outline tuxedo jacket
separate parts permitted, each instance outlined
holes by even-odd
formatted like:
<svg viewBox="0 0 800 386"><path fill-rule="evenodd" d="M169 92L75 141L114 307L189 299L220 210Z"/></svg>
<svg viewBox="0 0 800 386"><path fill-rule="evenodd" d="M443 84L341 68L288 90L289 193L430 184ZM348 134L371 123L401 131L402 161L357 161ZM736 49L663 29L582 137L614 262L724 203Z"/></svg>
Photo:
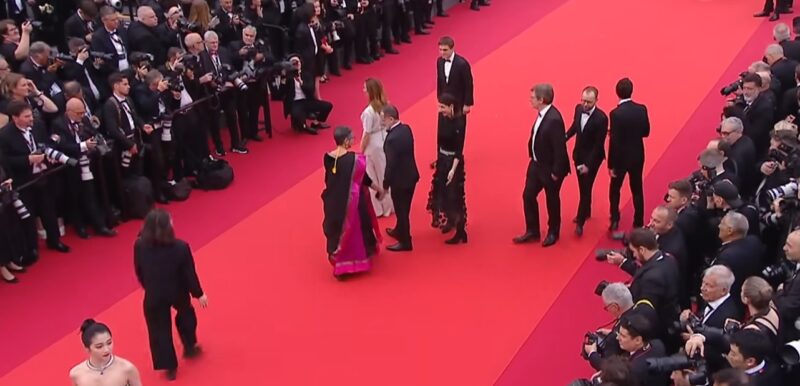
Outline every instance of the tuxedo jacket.
<svg viewBox="0 0 800 386"><path fill-rule="evenodd" d="M29 79L31 79L40 91L52 98L54 95L52 92L52 87L55 83L61 90L63 88L56 73L52 73L47 70L47 66L39 67L33 63L32 59L29 57L20 65L20 73ZM63 68L59 71L63 73Z"/></svg>
<svg viewBox="0 0 800 386"><path fill-rule="evenodd" d="M454 96L457 102L455 107L460 111L465 106L471 106L474 104L473 85L473 79L470 65L466 59L459 55L454 53L452 56L452 62L449 77L445 77L445 59L439 57L437 60L437 96L448 93Z"/></svg>
<svg viewBox="0 0 800 386"><path fill-rule="evenodd" d="M529 157L533 160L533 150L535 150L536 158L536 164L541 170L547 174L554 174L559 177L564 177L570 173L569 158L567 153L565 127L563 119L560 113L556 107L551 105L542 118L539 128L534 135L535 121L531 129L531 134L527 146Z"/></svg>
<svg viewBox="0 0 800 386"><path fill-rule="evenodd" d="M241 39L241 32L242 30L240 26L235 26L231 23L231 19L227 12L220 8L215 9L215 16L219 19L219 24L213 29L218 33L220 45L227 45L236 40Z"/></svg>
<svg viewBox="0 0 800 386"><path fill-rule="evenodd" d="M670 231L662 235L658 235L657 239L658 243L659 249L675 258L682 273L685 272L688 262L688 256L686 240L682 231L678 226L674 226Z"/></svg>
<svg viewBox="0 0 800 386"><path fill-rule="evenodd" d="M584 111L581 104L576 105L572 124L566 134L568 139L576 137L575 143L572 154L573 162L576 166L581 164L585 165L591 169L598 169L605 158L605 141L608 129L608 117L602 110L596 107L589 117L583 129L581 129L581 124L582 116Z"/></svg>
<svg viewBox="0 0 800 386"><path fill-rule="evenodd" d="M296 92L294 78L284 78L285 82L281 84L281 88L280 92L283 96L284 116L289 116L291 112L292 106L295 100ZM301 89L308 100L314 100L316 88L313 73L305 71L301 71L300 75L302 82Z"/></svg>
<svg viewBox="0 0 800 386"><path fill-rule="evenodd" d="M321 51L321 46L322 38L321 34L315 31L314 35L311 34L311 27L305 23L299 23L296 27L294 32L293 47L293 51L300 56L302 63L303 70L312 74L316 71L315 66L317 54ZM315 53L315 41L316 43L317 50Z"/></svg>
<svg viewBox="0 0 800 386"><path fill-rule="evenodd" d="M632 101L627 101L619 105L610 112L610 135L608 161L608 168L613 169L626 169L644 165L645 153L643 139L649 136L650 130L649 118L646 106Z"/></svg>
<svg viewBox="0 0 800 386"><path fill-rule="evenodd" d="M93 131L88 118L84 116L79 123L80 128L77 134L80 141L77 140L75 134L71 128L67 117L62 115L53 120L52 125L52 132L60 137L56 147L65 154L78 160L83 154L80 147L80 142L85 141L93 136ZM75 170L79 173L81 168L70 168Z"/></svg>
<svg viewBox="0 0 800 386"><path fill-rule="evenodd" d="M776 78L780 81L781 88L777 95L780 96L786 91L796 86L795 69L799 63L789 58L782 58L772 64L771 69L772 76Z"/></svg>
<svg viewBox="0 0 800 386"><path fill-rule="evenodd" d="M62 68L62 72L63 76L62 81L74 80L80 83L83 89L85 99L91 99L95 103L108 97L108 80L102 78L99 70L94 67L92 58L88 58L82 65L76 62L65 62ZM91 89L90 79L95 86L99 94L99 99L95 97Z"/></svg>
<svg viewBox="0 0 800 386"><path fill-rule="evenodd" d="M721 304L715 309L710 311L710 314L703 324L706 326L723 329L727 319L731 319L739 321L743 319L744 314L737 304L733 296L730 296ZM698 307L698 317L704 318L707 305L707 303L703 302Z"/></svg>
<svg viewBox="0 0 800 386"><path fill-rule="evenodd" d="M117 102L116 97L112 95L105 103L102 110L102 121L107 135L115 140L115 145L120 149L128 150L134 146L136 142L127 136L135 134L136 128L142 128L143 122L137 113L133 101L130 97L126 98L133 117L134 127L130 127L130 123L122 106Z"/></svg>
<svg viewBox="0 0 800 386"><path fill-rule="evenodd" d="M115 58L111 60L104 60L100 70L100 72L104 75L103 78L114 72L119 70L119 60L121 59L112 41L111 34L103 27L99 27L92 35L92 39L90 45L92 51L102 52L108 54L110 54ZM128 48L130 45L127 30L119 26L116 31L124 46L126 58L130 53Z"/></svg>
<svg viewBox="0 0 800 386"><path fill-rule="evenodd" d="M73 14L65 21L64 26L65 39L68 40L71 38L79 38L85 41L87 35L88 35L98 28L98 24L93 21L87 23L76 13ZM87 26L90 24L92 25L92 30Z"/></svg>
<svg viewBox="0 0 800 386"><path fill-rule="evenodd" d="M749 106L742 106L744 119L743 118L744 129L743 133L752 139L756 147L757 154L761 155L765 154L769 146L770 136L769 132L773 129L775 111L776 107L772 98L762 92Z"/></svg>
<svg viewBox="0 0 800 386"><path fill-rule="evenodd" d="M384 188L413 189L416 185L420 177L415 160L413 135L410 127L406 123L401 123L388 131L384 144L384 151L386 155L386 166L384 178Z"/></svg>
<svg viewBox="0 0 800 386"><path fill-rule="evenodd" d="M227 77L235 67L235 61L232 52L227 47L220 46L216 54L217 54L221 65L226 65L230 66L232 70L228 70L221 66L218 70L214 65L211 53L207 50L202 51L199 56L202 72L200 75L207 73L211 73Z"/></svg>
<svg viewBox="0 0 800 386"><path fill-rule="evenodd" d="M6 171L13 180L13 186L16 187L30 181L33 177L33 167L30 163L28 157L31 153L26 139L23 133L15 126L13 122L10 122L0 130L0 164ZM44 144L51 147L55 145L49 137L42 125L34 125L32 132L38 150L38 144Z"/></svg>

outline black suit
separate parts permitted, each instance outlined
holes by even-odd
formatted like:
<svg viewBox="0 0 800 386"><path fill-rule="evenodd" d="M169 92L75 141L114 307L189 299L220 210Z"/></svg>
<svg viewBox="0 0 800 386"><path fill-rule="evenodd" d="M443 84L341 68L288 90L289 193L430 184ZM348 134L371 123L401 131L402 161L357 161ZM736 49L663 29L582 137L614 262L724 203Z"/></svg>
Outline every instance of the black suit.
<svg viewBox="0 0 800 386"><path fill-rule="evenodd" d="M770 137L770 132L773 128L775 111L776 107L773 100L761 93L750 105L743 106L744 116L743 122L744 126L744 134L752 139L756 148L757 156L760 159L765 156L769 147Z"/></svg>
<svg viewBox="0 0 800 386"><path fill-rule="evenodd" d="M464 106L471 106L474 104L473 85L473 79L470 65L466 59L461 56L454 53L451 58L451 66L449 76L446 76L445 67L446 60L440 57L437 60L437 97L445 93L451 94L455 98L457 111L461 111Z"/></svg>
<svg viewBox="0 0 800 386"><path fill-rule="evenodd" d="M584 175L576 171L580 195L580 200L576 217L578 225L582 225L591 214L592 188L599 169L605 157L605 143L608 127L608 117L602 110L596 107L590 112L584 126L582 127L583 117L586 113L580 103L575 108L573 122L566 134L567 140L574 136L576 137L575 143L572 154L573 162L577 169L577 165L584 165L589 169Z"/></svg>
<svg viewBox="0 0 800 386"><path fill-rule="evenodd" d="M629 288L635 303L643 300L647 300L652 303L662 323L662 334L666 333L666 327L678 318L679 273L677 264L674 258L668 255L664 255L661 251L657 251L650 259L639 267L634 260L628 259L621 265L621 269L630 274L632 278Z"/></svg>
<svg viewBox="0 0 800 386"><path fill-rule="evenodd" d="M564 178L570 172L569 159L567 153L565 128L563 119L559 111L552 104L539 110L537 121L539 125L535 122L531 129L531 135L528 142L528 151L530 159L526 175L525 188L523 194L526 228L526 232L536 235L540 235L538 197L539 193L544 189L547 203L549 233L558 236L560 231L561 214L559 193Z"/></svg>
<svg viewBox="0 0 800 386"><path fill-rule="evenodd" d="M83 180L82 175L82 167L76 167L67 169L65 175L66 189L69 202L68 211L70 221L77 229L84 229L88 221L97 231L106 228L105 220L97 204L97 197L94 184L95 178ZM94 157L87 149L83 150L80 144L93 136L90 120L85 116L75 127L65 115L53 120L52 132L59 136L58 149L73 158L80 160L84 155L90 163L89 168L93 175L98 172L92 163Z"/></svg>
<svg viewBox="0 0 800 386"><path fill-rule="evenodd" d="M239 97L248 97L250 89L243 91L233 88L220 92L219 102L220 106L211 109L211 105L204 109L207 118L212 139L218 152L224 150L220 133L220 109L223 110L230 137L230 148L241 146L240 126L242 135L255 136L257 128L257 117L260 104L258 98L267 98L265 93L248 98L250 109L240 112L241 121L237 119L237 104ZM213 56L208 50L202 51L199 56L202 69L202 73L212 73L218 79L226 80L233 70L234 60L230 50L220 46ZM250 128L253 133L245 132L245 118L249 118L251 114L256 118ZM269 125L270 119L268 106L265 110L265 124ZM250 85L257 93L260 89L251 83ZM231 70L226 69L226 64Z"/></svg>
<svg viewBox="0 0 800 386"><path fill-rule="evenodd" d="M675 258L679 271L680 284L679 287L679 301L682 308L688 308L690 304L690 294L687 289L689 266L689 255L687 249L686 239L681 229L675 223L673 228L663 234L657 235L659 249L665 253Z"/></svg>
<svg viewBox="0 0 800 386"><path fill-rule="evenodd" d="M0 130L0 165L7 171L9 178L13 178L13 186L16 188L36 178L40 173L34 174L34 169L29 160L29 156L36 151L42 150L38 144L44 144L51 147L54 145L42 126L36 124L31 131L33 138L33 143L29 143L22 131L14 125L13 120ZM56 215L55 198L52 189L52 183L49 178L43 178L20 192L21 198L32 215L40 218L46 233L48 246L57 246L60 242L60 233Z"/></svg>
<svg viewBox="0 0 800 386"><path fill-rule="evenodd" d="M759 171L757 166L756 149L752 139L746 136L742 136L736 142L732 144L730 153L726 155L729 159L734 161L736 165L736 175L739 180L739 189L742 197L748 198L753 196L758 185L759 181L758 175Z"/></svg>
<svg viewBox="0 0 800 386"><path fill-rule="evenodd" d="M396 225L394 229L394 235L398 242L408 247L412 245L409 216L415 187L420 177L415 160L413 135L410 127L403 123L399 123L388 130L384 144L384 150L386 157L386 167L384 177L383 188L390 190L396 213Z"/></svg>
<svg viewBox="0 0 800 386"><path fill-rule="evenodd" d="M322 35L315 30L312 37L312 27L305 23L301 23L296 26L294 33L293 48L294 52L300 56L304 72L315 76L319 70L316 68L317 60L316 58L321 50Z"/></svg>
<svg viewBox="0 0 800 386"><path fill-rule="evenodd" d="M778 43L783 49L785 57L794 61L800 62L800 41L787 39Z"/></svg>
<svg viewBox="0 0 800 386"><path fill-rule="evenodd" d="M104 60L99 70L101 79L106 80L111 73L121 70L120 65L121 60L127 61L129 42L127 31L121 27L116 29L115 39L105 28L99 28L93 33L90 46L92 51L100 52L112 55L113 59L109 60ZM115 47L112 39L116 40L118 37L124 48L123 53L119 53ZM110 91L110 87L105 80L102 85Z"/></svg>
<svg viewBox="0 0 800 386"><path fill-rule="evenodd" d="M774 298L774 302L779 312L781 326L792 326L800 316L800 274L795 273L791 279L784 283L782 291L779 291ZM783 338L788 341L795 340L800 338L800 333L797 329L785 328Z"/></svg>
<svg viewBox="0 0 800 386"><path fill-rule="evenodd" d="M698 306L698 317L703 321L703 325L715 328L724 329L726 319L731 319L739 321L743 319L744 315L743 310L737 305L733 296L728 297L728 298L715 308L712 308L709 304L704 302Z"/></svg>
<svg viewBox="0 0 800 386"><path fill-rule="evenodd" d="M663 343L657 339L649 341L649 347L631 354L629 358L632 374L634 374L638 382L638 385L645 386L669 386L668 374L649 371L649 367L646 360L650 359L659 358L667 356L667 352Z"/></svg>
<svg viewBox="0 0 800 386"><path fill-rule="evenodd" d="M645 156L644 139L650 135L650 125L648 113L646 106L629 100L621 103L610 112L610 134L608 164L609 169L615 173L616 177L611 178L609 194L611 221L617 223L620 219L619 207L621 186L627 173L634 204L634 217L633 224L634 228L644 226L644 200L642 178Z"/></svg>
<svg viewBox="0 0 800 386"><path fill-rule="evenodd" d="M785 91L792 88L796 85L795 70L798 64L796 61L784 57L775 62L771 66L771 74L780 81L781 87L780 91L778 92L776 96L782 96Z"/></svg>
<svg viewBox="0 0 800 386"><path fill-rule="evenodd" d="M732 271L735 277L735 282L731 289L731 296L739 307L743 308L741 300L741 288L744 281L749 277L759 275L762 265L762 261L764 252L764 248L759 239L755 236L748 236L741 239L735 240L721 246L715 258L710 265L725 265Z"/></svg>
<svg viewBox="0 0 800 386"><path fill-rule="evenodd" d="M152 63L157 64L164 63L167 59L167 50L161 42L160 37L157 32L156 27L149 27L138 21L133 21L128 29L129 47L130 52L139 52L152 54L154 58Z"/></svg>
<svg viewBox="0 0 800 386"><path fill-rule="evenodd" d="M97 29L94 21L85 22L77 12L73 14L65 21L64 26L65 39L68 40L71 38L79 38L86 41L86 36L90 34Z"/></svg>
<svg viewBox="0 0 800 386"><path fill-rule="evenodd" d="M58 76L54 73L48 71L47 65L41 66L38 65L33 62L32 58L28 57L20 66L19 72L27 78L33 81L37 88L51 98L60 93L62 89Z"/></svg>
<svg viewBox="0 0 800 386"><path fill-rule="evenodd" d="M144 289L144 314L148 330L151 353L155 370L176 369L178 364L172 339L171 316L171 308L175 308L177 312L175 323L184 348L194 348L197 342L196 334L197 320L195 312L191 304L190 297L200 298L204 293L199 281L190 247L187 243L179 240L169 246L153 246L147 245L139 239L134 246L134 265L137 278Z"/></svg>

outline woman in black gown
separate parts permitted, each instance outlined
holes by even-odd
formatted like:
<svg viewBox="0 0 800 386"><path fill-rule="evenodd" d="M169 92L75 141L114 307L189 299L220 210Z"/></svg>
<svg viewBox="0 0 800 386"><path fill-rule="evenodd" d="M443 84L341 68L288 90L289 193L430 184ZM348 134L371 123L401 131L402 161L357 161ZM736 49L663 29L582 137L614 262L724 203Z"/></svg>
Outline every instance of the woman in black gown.
<svg viewBox="0 0 800 386"><path fill-rule="evenodd" d="M455 98L451 95L446 93L439 96L439 109L437 134L438 156L433 165L434 171L432 184L428 202L428 209L433 215L432 226L440 228L444 234L456 229L456 234L445 242L448 244L467 243L466 223L467 219L465 196L465 174L463 153L466 123L465 116L454 108Z"/></svg>
<svg viewBox="0 0 800 386"><path fill-rule="evenodd" d="M21 265L24 260L31 260L35 246L29 246L31 238L35 241L35 236L25 234L33 232L32 225L25 222L31 222L30 215L19 199L17 193L11 191L11 180L7 178L4 171L0 166L0 231L0 267L0 279L7 283L17 283L18 280L13 273L25 272L25 268ZM20 210L19 204L23 206Z"/></svg>
<svg viewBox="0 0 800 386"><path fill-rule="evenodd" d="M334 275L338 280L347 275L371 270L371 258L377 251L380 240L380 231L370 197L369 186L377 191L379 199L384 195L383 189L372 181L366 173L366 156L347 150L352 146L353 140L352 130L345 126L339 126L334 131L334 137L337 147L324 155L325 179L325 188L322 194L324 215L323 230L326 237L328 258L334 269Z"/></svg>

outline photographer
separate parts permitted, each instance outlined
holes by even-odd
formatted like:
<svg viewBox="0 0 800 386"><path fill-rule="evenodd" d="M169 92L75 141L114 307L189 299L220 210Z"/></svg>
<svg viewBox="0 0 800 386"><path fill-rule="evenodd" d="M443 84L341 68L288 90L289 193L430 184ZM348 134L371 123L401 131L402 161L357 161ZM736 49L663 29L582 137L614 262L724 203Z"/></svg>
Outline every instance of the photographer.
<svg viewBox="0 0 800 386"><path fill-rule="evenodd" d="M87 222L93 226L96 234L107 237L115 236L116 232L108 228L105 219L98 206L94 175L97 171L96 153L98 144L92 124L86 114L83 101L76 98L67 100L65 114L55 119L52 126L53 138L56 143L56 147L68 156L79 160L79 167L69 169L65 171L65 185L68 202L67 208L69 221L76 229L78 236L84 239L89 237L86 227Z"/></svg>
<svg viewBox="0 0 800 386"><path fill-rule="evenodd" d="M0 46L0 55L6 58L11 67L12 71L18 71L21 63L28 57L31 40L31 32L33 28L32 24L28 21L22 23L21 28L18 28L14 21L9 19L0 21L0 35L2 39Z"/></svg>
<svg viewBox="0 0 800 386"><path fill-rule="evenodd" d="M758 183L756 174L757 170L753 166L757 163L755 145L749 137L743 135L744 125L741 119L734 117L730 117L723 120L720 126L720 138L731 147L728 156L737 166L737 177L739 178L741 191L744 197L751 198L755 192Z"/></svg>
<svg viewBox="0 0 800 386"><path fill-rule="evenodd" d="M62 72L64 61L58 58L51 60L51 48L44 42L38 41L31 44L29 58L22 63L20 67L20 73L32 80L38 89L43 91L51 98L62 92L62 90L59 79L59 74Z"/></svg>
<svg viewBox="0 0 800 386"><path fill-rule="evenodd" d="M718 224L719 218L731 212L736 212L744 216L748 223L747 235L758 236L760 233L760 222L758 209L741 199L737 187L730 181L723 180L715 183L712 187L712 193L706 217L710 224Z"/></svg>
<svg viewBox="0 0 800 386"><path fill-rule="evenodd" d="M783 386L783 375L779 364L773 362L769 359L775 356L775 348L767 337L760 331L753 329L743 329L731 335L728 341L730 349L726 355L727 360L732 368L744 371L747 376L751 385L760 386Z"/></svg>
<svg viewBox="0 0 800 386"><path fill-rule="evenodd" d="M233 0L219 0L219 7L214 12L215 17L219 20L219 24L214 29L219 35L221 45L228 46L240 36L242 29L247 25L242 19L241 11L234 9Z"/></svg>
<svg viewBox="0 0 800 386"><path fill-rule="evenodd" d="M633 315L624 320L620 326L617 340L621 349L625 352L629 354L628 359L634 374L642 386L666 386L669 384L667 374L649 371L649 367L647 360L651 358L658 358L666 356L666 351L663 344L660 340L651 338L654 336L652 327L645 317L639 315Z"/></svg>
<svg viewBox="0 0 800 386"><path fill-rule="evenodd" d="M741 308L740 289L744 279L758 274L762 265L762 261L764 254L764 247L760 240L757 236L747 234L749 226L747 219L740 213L731 210L722 218L719 225L719 238L721 245L714 258L709 265L726 265L738 279L729 290L736 303Z"/></svg>
<svg viewBox="0 0 800 386"><path fill-rule="evenodd" d="M675 210L663 205L655 208L652 212L650 222L648 226L656 235L660 250L674 257L678 265L679 271L679 276L681 281L679 285L679 302L682 307L688 307L689 303L689 293L686 289L689 270L689 256L685 238L683 232L675 225L679 215Z"/></svg>
<svg viewBox="0 0 800 386"><path fill-rule="evenodd" d="M655 327L658 322L658 317L652 306L646 300L634 304L630 291L624 283L610 283L603 289L601 297L604 304L604 310L611 314L614 318L613 326L609 329L605 328L598 329L592 334L587 333L587 337L583 347L583 355L595 370L600 370L603 360L620 354L622 351L617 340L619 329L624 319L634 314L641 315Z"/></svg>
<svg viewBox="0 0 800 386"><path fill-rule="evenodd" d="M100 17L103 26L95 31L92 36L91 45L91 51L102 54L110 59L104 59L99 70L102 78L106 78L115 72L128 70L129 66L127 55L129 42L127 31L120 26L119 16L116 10L108 6L105 6L100 9Z"/></svg>
<svg viewBox="0 0 800 386"><path fill-rule="evenodd" d="M99 12L96 4L91 0L81 0L79 4L79 8L75 13L68 17L64 23L64 35L68 41L73 38L77 38L88 44L91 40L92 34L97 27L96 20Z"/></svg>
<svg viewBox="0 0 800 386"><path fill-rule="evenodd" d="M33 127L34 119L31 107L25 101L12 101L7 108L11 121L0 130L0 164L9 173L9 177L13 179L13 188L37 179L34 184L20 192L22 200L28 208L32 215L40 218L46 232L48 248L64 253L69 252L69 247L60 241L59 227L56 216L55 199L49 178L40 178L42 174L48 167L48 158L45 154L52 142L43 128Z"/></svg>
<svg viewBox="0 0 800 386"><path fill-rule="evenodd" d="M331 32L332 38L328 40L333 42L333 52L327 56L331 74L336 75L340 74L339 70L340 64L342 68L348 70L352 69L354 46L354 40L356 32L354 22L355 16L353 12L355 8L348 2L346 8L340 0L330 0L325 22L331 26ZM391 21L387 27L382 28L383 34L385 39L383 43L387 53L397 53L397 51L392 49L391 39ZM384 7L384 19L387 14L391 15L393 11L387 11Z"/></svg>
<svg viewBox="0 0 800 386"><path fill-rule="evenodd" d="M180 7L177 5L170 7L166 13L166 21L160 24L156 28L156 32L163 47L168 50L170 48L175 47L184 48L184 39L183 32L180 28L179 21L183 15ZM163 61L158 62L162 63Z"/></svg>
<svg viewBox="0 0 800 386"><path fill-rule="evenodd" d="M149 135L153 130L152 126L144 123L135 110L133 102L129 97L130 87L128 79L120 72L110 75L109 80L112 90L112 97L107 100L102 110L102 121L104 125L106 134L114 140L114 150L122 170L122 177L141 176L142 163L140 153L144 147L143 134Z"/></svg>
<svg viewBox="0 0 800 386"><path fill-rule="evenodd" d="M140 52L147 53L153 56L153 63L163 63L166 59L166 48L161 43L157 29L158 23L158 19L153 9L148 6L141 6L137 9L136 20L132 22L128 30L129 42L129 47L130 52Z"/></svg>
<svg viewBox="0 0 800 386"><path fill-rule="evenodd" d="M294 55L289 57L289 63L293 66L291 70L284 69L281 80L281 92L284 96L284 116L291 116L292 128L296 131L303 131L315 135L318 129L330 127L325 122L334 106L330 102L316 99L315 95L313 74L308 74L302 70L303 66L300 56ZM307 126L306 120L311 120L312 124Z"/></svg>
<svg viewBox="0 0 800 386"><path fill-rule="evenodd" d="M659 250L655 233L648 229L638 228L630 232L628 239L628 249L632 258L627 258L617 252L612 252L607 255L608 263L618 266L634 278L629 287L635 302L646 300L652 304L663 324L660 336L666 336L665 327L678 319L678 297L680 280L678 267L675 259Z"/></svg>
<svg viewBox="0 0 800 386"><path fill-rule="evenodd" d="M787 237L785 245L783 249L787 260L794 266L794 271L786 272L788 279L780 286L774 299L774 303L777 307L780 317L782 329L782 334L784 341L789 341L800 339L800 334L798 328L791 328L795 326L800 318L800 275L798 275L798 264L800 261L800 231L795 230Z"/></svg>
<svg viewBox="0 0 800 386"><path fill-rule="evenodd" d="M63 66L63 77L61 80L66 83L70 81L77 81L85 90L85 95L89 97L92 106L98 105L100 101L105 100L106 95L100 93L106 88L100 87L101 83L98 70L100 67L102 59L96 58L91 58L87 45L81 38L71 38L68 42L70 54L74 59L74 61L66 61Z"/></svg>
<svg viewBox="0 0 800 386"><path fill-rule="evenodd" d="M27 244L31 237L26 237L26 233L34 233L33 229L26 225L32 226L30 215L20 200L16 198L17 194L12 189L13 180L8 177L2 167L0 167L0 230L0 275L0 279L7 283L17 283L18 280L13 273L26 272L21 263L31 264L33 261L32 250L36 248Z"/></svg>
<svg viewBox="0 0 800 386"><path fill-rule="evenodd" d="M258 126L259 110L263 110L265 129L268 136L272 137L271 115L269 110L267 81L268 71L273 65L274 60L270 54L269 49L262 40L257 40L257 31L255 27L247 26L242 31L242 40L231 43L231 50L234 54L233 62L234 66L239 72L247 87L246 89L239 88L240 96L238 106L239 119L243 138L261 142L262 138L258 133Z"/></svg>
<svg viewBox="0 0 800 386"><path fill-rule="evenodd" d="M774 121L774 113L776 107L772 101L761 95L761 89L763 85L761 76L754 74L746 74L743 80L742 87L743 102L739 105L744 111L744 134L752 139L756 147L757 155L760 159L765 154L769 145L769 133Z"/></svg>

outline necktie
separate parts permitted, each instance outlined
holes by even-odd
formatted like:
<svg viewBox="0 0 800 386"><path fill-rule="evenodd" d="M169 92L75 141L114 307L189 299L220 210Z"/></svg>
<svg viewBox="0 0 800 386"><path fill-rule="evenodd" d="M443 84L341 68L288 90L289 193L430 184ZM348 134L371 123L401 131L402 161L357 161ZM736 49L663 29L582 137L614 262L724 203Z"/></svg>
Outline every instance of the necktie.
<svg viewBox="0 0 800 386"><path fill-rule="evenodd" d="M23 129L23 135L25 138L29 151L32 153L36 151L36 147L31 130L31 128L27 128Z"/></svg>
<svg viewBox="0 0 800 386"><path fill-rule="evenodd" d="M70 127L73 133L77 135L79 131L80 127L78 123L76 122L71 121L70 123Z"/></svg>
<svg viewBox="0 0 800 386"><path fill-rule="evenodd" d="M220 72L221 64L219 57L215 52L212 56L214 66L217 73L219 73Z"/></svg>

